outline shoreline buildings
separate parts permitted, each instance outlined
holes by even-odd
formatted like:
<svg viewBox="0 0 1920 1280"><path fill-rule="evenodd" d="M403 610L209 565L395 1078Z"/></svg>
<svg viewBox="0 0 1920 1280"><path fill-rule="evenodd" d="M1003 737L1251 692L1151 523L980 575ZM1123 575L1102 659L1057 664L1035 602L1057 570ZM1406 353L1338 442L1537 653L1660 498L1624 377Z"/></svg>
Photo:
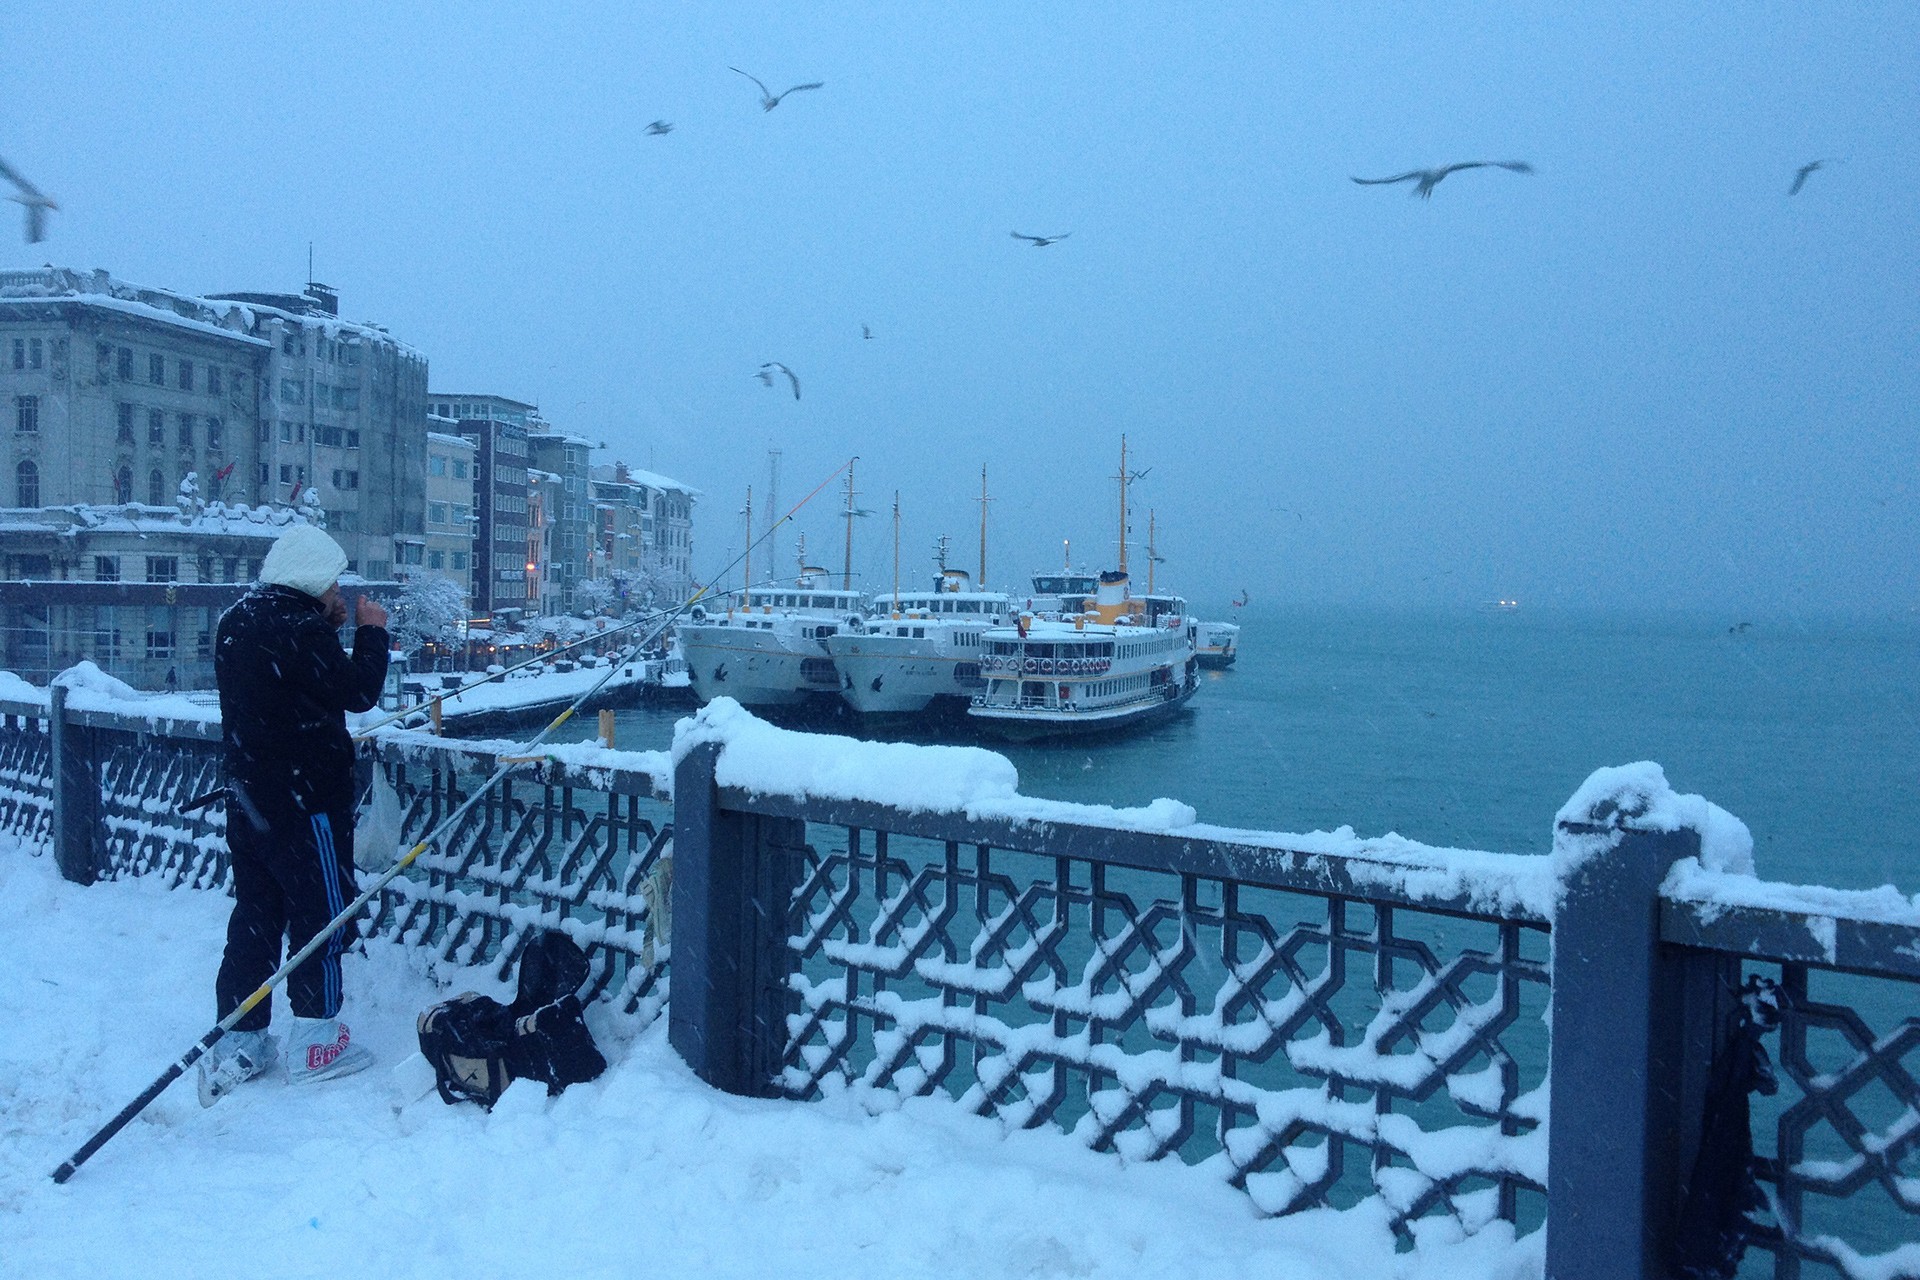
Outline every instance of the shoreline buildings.
<svg viewBox="0 0 1920 1280"><path fill-rule="evenodd" d="M595 559L597 519L588 471L591 443L553 429L532 405L502 397L430 395L427 356L374 324L343 321L335 291L313 282L301 293L241 292L195 295L131 284L107 273L53 267L0 272L0 665L38 683L83 659L141 688L204 687L211 683L211 636L219 614L248 587L274 537L292 521L323 524L349 554L348 580L390 599L423 574L448 578L462 590L470 617L511 625L538 607L576 612L633 594L580 588L593 580L636 582L639 569ZM562 477L557 530L545 560L530 555L527 473L536 437ZM661 533L690 544L691 489L663 479L643 495L680 513ZM659 564L685 566L677 550Z"/></svg>

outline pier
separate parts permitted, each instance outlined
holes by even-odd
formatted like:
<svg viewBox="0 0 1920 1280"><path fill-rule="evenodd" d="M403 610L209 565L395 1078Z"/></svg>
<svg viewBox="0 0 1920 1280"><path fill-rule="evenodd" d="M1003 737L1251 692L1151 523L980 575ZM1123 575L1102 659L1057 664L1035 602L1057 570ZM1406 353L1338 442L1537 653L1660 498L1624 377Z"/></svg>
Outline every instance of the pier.
<svg viewBox="0 0 1920 1280"><path fill-rule="evenodd" d="M1763 976L1783 992L1776 1097L1754 1100L1756 1169L1773 1211L1749 1244L1754 1275L1920 1275L1920 1092L1913 1061L1920 1052L1920 904L1899 894L1773 884L1741 871L1740 825L1700 797L1675 795L1653 766L1599 770L1558 814L1551 847L1520 854L1430 848L1407 840L1214 828L1172 801L1121 810L1021 796L1006 759L986 750L824 738L772 728L723 700L684 721L671 751L617 751L576 743L527 758L377 902L366 936L507 976L531 935L557 928L586 946L594 966L587 995L635 1025L666 1017L671 1046L714 1089L803 1106L830 1095L938 1097L1016 1129L1053 1127L1126 1162L1180 1161L1191 1178L1224 1180L1269 1217L1326 1209L1385 1224L1406 1251L1484 1238L1538 1250L1555 1280L1664 1276L1743 983ZM47 702L0 701L0 829L54 858L68 881L148 876L185 891L221 891L226 877L222 810L179 811L221 781L217 723L163 719L56 688ZM401 795L412 840L461 803L515 747L391 730L363 753Z"/></svg>

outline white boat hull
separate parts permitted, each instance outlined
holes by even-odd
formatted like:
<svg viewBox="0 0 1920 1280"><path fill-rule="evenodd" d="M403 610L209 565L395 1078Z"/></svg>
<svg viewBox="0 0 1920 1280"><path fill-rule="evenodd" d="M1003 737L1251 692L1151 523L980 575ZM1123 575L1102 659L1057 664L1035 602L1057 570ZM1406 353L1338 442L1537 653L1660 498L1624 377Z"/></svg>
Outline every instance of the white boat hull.
<svg viewBox="0 0 1920 1280"><path fill-rule="evenodd" d="M724 695L748 707L791 707L838 693L840 681L829 656L815 644L812 652L792 650L776 632L745 629L737 626L697 625L680 628L680 645L686 660L689 686L703 703Z"/></svg>

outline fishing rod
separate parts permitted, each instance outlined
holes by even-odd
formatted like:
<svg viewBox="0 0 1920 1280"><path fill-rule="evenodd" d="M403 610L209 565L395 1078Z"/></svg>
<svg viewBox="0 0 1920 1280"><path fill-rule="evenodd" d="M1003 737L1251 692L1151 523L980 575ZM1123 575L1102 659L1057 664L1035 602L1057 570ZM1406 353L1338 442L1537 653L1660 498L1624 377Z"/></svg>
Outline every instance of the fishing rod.
<svg viewBox="0 0 1920 1280"><path fill-rule="evenodd" d="M542 662L554 655L648 623L657 619L670 623L693 606L760 544L770 539L779 528L792 518L842 471L857 461L857 456L832 472L811 492L752 541L717 573L711 581L673 608L631 621L620 623L505 668L499 672L490 672L459 686L398 709L372 724L363 726L352 735L355 743L368 741L377 730L429 709L436 703L460 696L483 685Z"/></svg>
<svg viewBox="0 0 1920 1280"><path fill-rule="evenodd" d="M608 683L620 666L617 662L512 757L497 757L499 764L485 782L369 885L231 1012L206 1033L51 1174L54 1183L62 1184L227 1034L280 983L453 826L487 797L493 787L518 765L539 761L532 753ZM661 635L674 617L697 601L709 588L705 586L661 620L659 627L636 646L636 650ZM838 474L839 468L762 536L768 537Z"/></svg>

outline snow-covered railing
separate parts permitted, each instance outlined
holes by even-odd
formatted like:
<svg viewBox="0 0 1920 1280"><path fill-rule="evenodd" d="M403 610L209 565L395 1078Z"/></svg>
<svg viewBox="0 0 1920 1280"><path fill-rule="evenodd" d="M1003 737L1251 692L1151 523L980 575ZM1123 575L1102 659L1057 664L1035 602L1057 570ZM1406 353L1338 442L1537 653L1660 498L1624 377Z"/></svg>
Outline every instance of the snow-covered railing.
<svg viewBox="0 0 1920 1280"><path fill-rule="evenodd" d="M1328 833L1285 835L1208 828L1171 800L1125 811L1023 798L1010 764L990 751L865 743L778 732L721 701L682 725L675 747L679 999L669 1009L671 1040L704 1079L736 1093L803 1098L850 1091L871 1101L940 1092L1016 1126L1056 1125L1128 1160L1179 1156L1244 1188L1264 1212L1346 1208L1416 1244L1481 1233L1524 1238L1545 1222L1545 1272L1555 1278L1665 1276L1743 971L1777 966L1789 998L1782 1057L1801 1097L1782 1100L1776 1152L1760 1163L1784 1217L1760 1242L1783 1278L1814 1262L1853 1279L1920 1275L1913 1239L1920 1101L1904 1059L1920 1051L1910 983L1920 972L1920 904L1893 893L1792 892L1752 879L1751 837L1739 821L1697 797L1674 795L1656 765L1598 771L1557 816L1550 855L1494 855ZM1849 1002L1811 1003L1798 966L1863 974ZM1810 1191L1834 1197L1824 1230L1797 1216ZM1821 1028L1842 1030L1816 1072L1807 1039ZM1815 1159L1809 1136L1824 1128L1839 1157ZM1873 1186L1890 1193L1881 1205L1854 1195Z"/></svg>
<svg viewBox="0 0 1920 1280"><path fill-rule="evenodd" d="M1774 977L1784 993L1779 1097L1754 1101L1760 1176L1770 1204L1746 1273L1920 1277L1920 1015L1920 899L1758 881L1745 826L1700 798L1675 795L1652 764L1598 771L1556 817L1551 853L1503 856L1328 832L1293 835L1212 828L1173 800L1119 810L1026 798L1006 758L983 750L866 743L773 730L722 699L681 725L671 756L567 745L524 760L377 905L371 931L461 963L496 962L505 977L532 931L558 927L587 944L600 998L647 1019L665 1003L669 919L678 933L669 1038L705 1080L733 1092L802 1099L846 1091L879 1106L938 1092L1018 1126L1056 1125L1128 1160L1180 1157L1236 1185L1270 1214L1327 1206L1414 1244L1474 1234L1516 1240L1557 1280L1665 1275L1740 987L1749 975ZM225 883L221 809L183 817L181 802L218 783L216 729L204 707L128 695L86 674L48 696L0 682L0 828L56 853L72 878L157 872L182 885ZM384 734L368 753L400 801L397 849L454 810L515 746Z"/></svg>
<svg viewBox="0 0 1920 1280"><path fill-rule="evenodd" d="M612 751L586 744L547 747L489 788L484 799L383 891L369 923L370 932L429 948L444 959L461 965L497 960L501 978L509 976L527 940L539 931L561 930L583 946L594 966L586 993L650 1022L667 999L673 834L665 753ZM372 757L398 795L402 817L395 856L432 831L519 749L510 742L457 742L422 733L388 733L372 745Z"/></svg>
<svg viewBox="0 0 1920 1280"><path fill-rule="evenodd" d="M374 901L361 928L460 964L495 962L507 978L528 938L544 929L565 931L587 950L594 972L586 992L646 1021L656 1016L666 997L668 892L672 844L665 755L557 745L524 760ZM0 829L51 850L68 878L83 882L132 875L160 875L170 886L225 889L229 884L224 804L186 807L222 787L223 778L217 709L178 697L145 696L95 672L37 696L15 682L0 701ZM385 865L435 827L517 750L516 744L449 740L418 733L385 732L362 752L363 784L377 768L398 799L399 820L387 835L396 847L371 861Z"/></svg>

